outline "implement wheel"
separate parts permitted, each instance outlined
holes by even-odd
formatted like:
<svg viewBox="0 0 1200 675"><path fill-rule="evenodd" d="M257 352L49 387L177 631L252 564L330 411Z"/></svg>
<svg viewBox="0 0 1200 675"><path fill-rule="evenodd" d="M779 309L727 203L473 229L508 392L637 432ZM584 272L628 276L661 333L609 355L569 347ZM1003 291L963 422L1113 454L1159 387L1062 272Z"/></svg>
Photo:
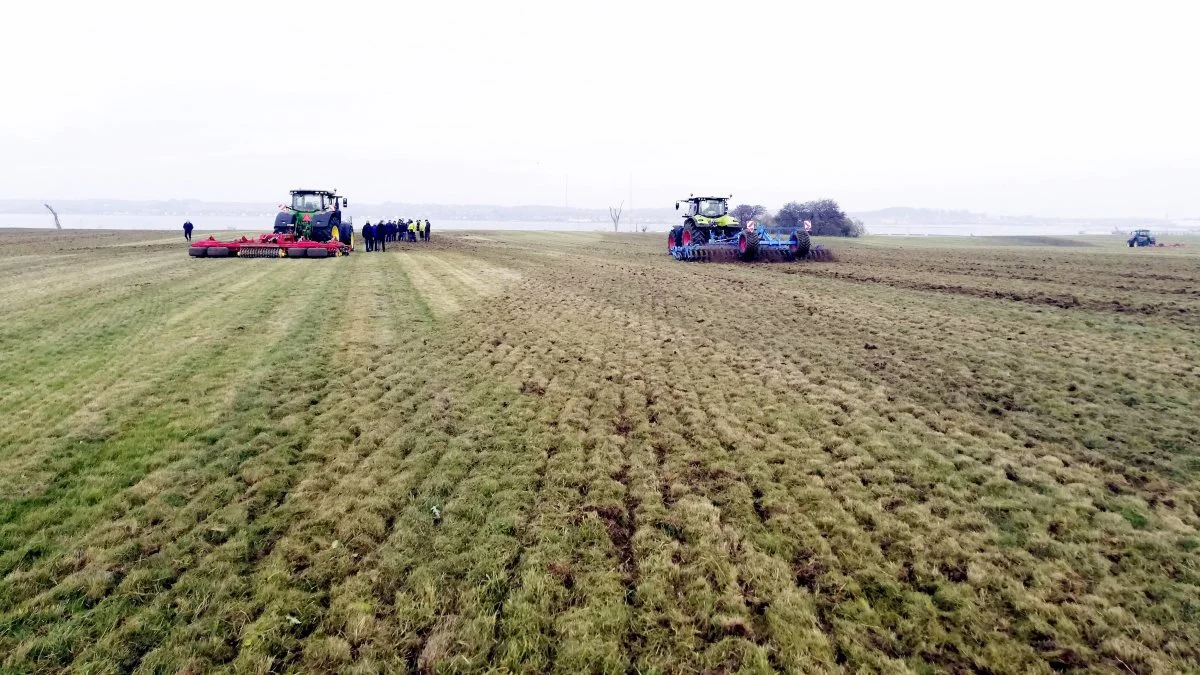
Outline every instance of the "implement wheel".
<svg viewBox="0 0 1200 675"><path fill-rule="evenodd" d="M230 253L229 249L226 247L207 247L207 251L206 253L207 257L228 257Z"/></svg>
<svg viewBox="0 0 1200 675"><path fill-rule="evenodd" d="M292 258L302 258L306 257L306 250L308 250L304 248L295 247L287 249L287 257Z"/></svg>
<svg viewBox="0 0 1200 675"><path fill-rule="evenodd" d="M758 255L760 239L760 234L756 231L745 230L739 234L738 241L738 248L740 257L744 261L752 261L756 259Z"/></svg>
<svg viewBox="0 0 1200 675"><path fill-rule="evenodd" d="M189 248L189 256L194 257L204 257L207 252L207 247L198 247L194 246Z"/></svg>
<svg viewBox="0 0 1200 675"><path fill-rule="evenodd" d="M326 248L318 248L314 247L307 250L307 254L309 258L326 258L330 255Z"/></svg>
<svg viewBox="0 0 1200 675"><path fill-rule="evenodd" d="M797 230L792 233L789 245L789 250L790 256L794 259L805 259L808 255L811 248L811 239L809 233L804 230Z"/></svg>

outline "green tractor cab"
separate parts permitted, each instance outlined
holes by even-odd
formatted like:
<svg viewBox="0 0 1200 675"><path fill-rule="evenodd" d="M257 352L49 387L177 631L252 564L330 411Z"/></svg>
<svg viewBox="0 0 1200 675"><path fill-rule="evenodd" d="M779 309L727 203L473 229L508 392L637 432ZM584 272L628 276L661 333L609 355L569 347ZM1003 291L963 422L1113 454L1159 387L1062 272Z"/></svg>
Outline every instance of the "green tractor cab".
<svg viewBox="0 0 1200 675"><path fill-rule="evenodd" d="M343 219L342 208L348 206L348 200L329 190L306 190L298 189L291 191L291 204L280 205L280 212L276 217L273 230L274 234L293 234L297 237L319 242L338 241L347 245L352 245L353 227L349 218Z"/></svg>
<svg viewBox="0 0 1200 675"><path fill-rule="evenodd" d="M1139 247L1156 246L1156 241L1148 229L1139 229L1134 232L1132 236L1128 241L1128 247Z"/></svg>
<svg viewBox="0 0 1200 675"><path fill-rule="evenodd" d="M681 237L684 246L705 244L712 240L729 238L737 233L741 228L739 221L728 213L728 201L732 196L724 197L699 197L693 196L676 202L676 210L679 210L681 205L686 205L683 215L684 221Z"/></svg>

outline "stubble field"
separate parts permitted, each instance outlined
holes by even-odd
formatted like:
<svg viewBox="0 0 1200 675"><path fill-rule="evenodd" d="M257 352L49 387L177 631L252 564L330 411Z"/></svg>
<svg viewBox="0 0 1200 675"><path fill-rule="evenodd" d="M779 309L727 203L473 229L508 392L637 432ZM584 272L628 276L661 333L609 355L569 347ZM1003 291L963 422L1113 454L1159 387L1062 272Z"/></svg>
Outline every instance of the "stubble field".
<svg viewBox="0 0 1200 675"><path fill-rule="evenodd" d="M149 672L1051 672L1167 673L1200 671L1200 254L1188 249L1131 251L1106 240L868 240L833 243L838 263L752 265L680 263L666 257L661 236L523 233L435 234L435 242L335 260L191 260L177 239L153 233L43 233L0 231L0 671Z"/></svg>

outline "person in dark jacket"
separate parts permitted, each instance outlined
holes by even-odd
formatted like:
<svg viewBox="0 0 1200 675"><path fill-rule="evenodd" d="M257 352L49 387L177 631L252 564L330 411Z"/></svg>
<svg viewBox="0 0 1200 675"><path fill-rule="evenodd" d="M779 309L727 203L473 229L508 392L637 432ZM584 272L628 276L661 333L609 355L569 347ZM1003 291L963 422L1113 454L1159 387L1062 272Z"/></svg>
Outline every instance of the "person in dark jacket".
<svg viewBox="0 0 1200 675"><path fill-rule="evenodd" d="M185 238L189 243L192 238L193 225L190 221L186 221L183 225L183 230Z"/></svg>
<svg viewBox="0 0 1200 675"><path fill-rule="evenodd" d="M430 223L427 218L424 221L423 233L423 237L425 241L429 241L430 237Z"/></svg>
<svg viewBox="0 0 1200 675"><path fill-rule="evenodd" d="M388 230L388 225L385 223L381 223L378 228L376 250L382 251L386 252L386 242Z"/></svg>
<svg viewBox="0 0 1200 675"><path fill-rule="evenodd" d="M374 245L375 227L368 220L363 226L361 234L364 240L366 252L372 252L374 249Z"/></svg>

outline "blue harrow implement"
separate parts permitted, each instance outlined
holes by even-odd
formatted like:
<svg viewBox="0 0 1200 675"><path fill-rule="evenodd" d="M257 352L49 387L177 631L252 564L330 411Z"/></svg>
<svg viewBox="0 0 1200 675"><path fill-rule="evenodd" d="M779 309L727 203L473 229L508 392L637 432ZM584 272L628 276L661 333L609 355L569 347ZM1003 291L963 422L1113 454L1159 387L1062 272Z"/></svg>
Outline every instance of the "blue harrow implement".
<svg viewBox="0 0 1200 675"><path fill-rule="evenodd" d="M821 245L812 245L808 232L802 229L782 230L776 228L762 229L741 228L726 236L721 236L716 233L701 233L692 228L676 227L670 231L668 238L668 251L676 260L695 261L787 261L802 260L825 261L833 260L832 252Z"/></svg>

